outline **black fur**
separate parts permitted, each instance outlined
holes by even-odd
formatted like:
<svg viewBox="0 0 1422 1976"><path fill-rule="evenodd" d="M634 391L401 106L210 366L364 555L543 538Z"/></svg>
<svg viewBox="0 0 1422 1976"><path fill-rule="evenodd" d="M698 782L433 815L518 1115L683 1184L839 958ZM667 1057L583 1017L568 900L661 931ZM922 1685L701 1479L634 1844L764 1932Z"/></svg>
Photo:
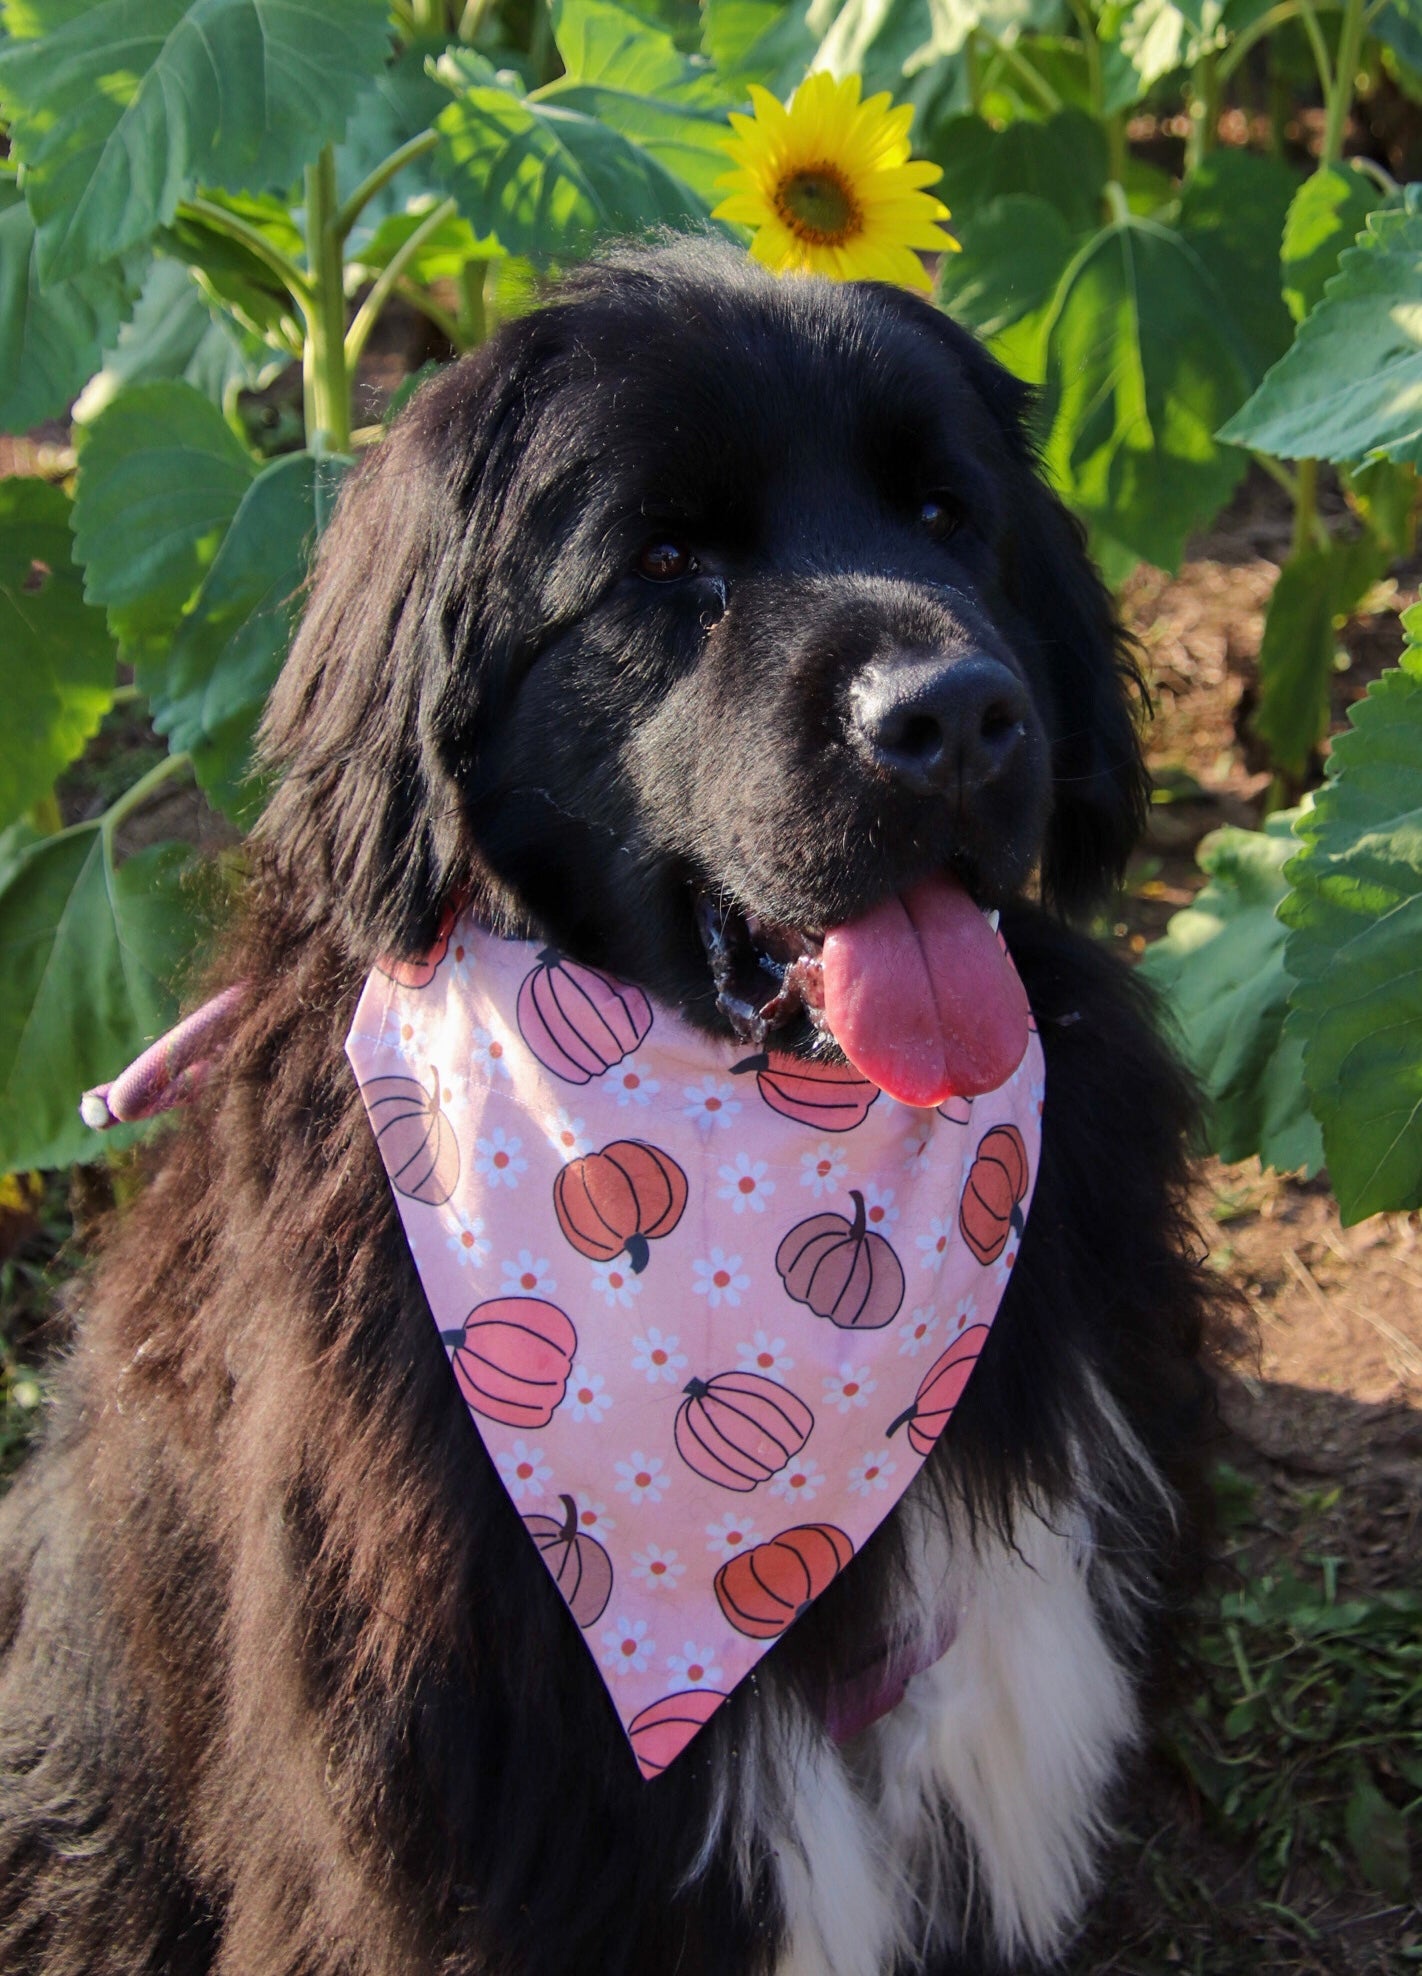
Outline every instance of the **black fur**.
<svg viewBox="0 0 1422 1976"><path fill-rule="evenodd" d="M1049 905L1078 907L1112 881L1138 825L1144 783L1127 701L1130 669L1075 527L1035 476L1019 388L931 308L888 289L774 281L709 243L616 253L426 388L345 491L266 730L280 784L258 834L247 919L220 972L251 987L225 1067L193 1116L155 1150L153 1185L111 1231L83 1307L49 1442L12 1494L0 1523L0 1964L8 1972L552 1976L758 1976L784 1947L771 1859L758 1856L748 1885L725 1834L690 1884L713 1779L774 1755L789 1693L818 1705L906 1568L893 1519L655 1786L640 1781L590 1658L467 1421L421 1295L342 1045L359 986L377 954L424 951L450 895L471 892L489 920L630 976L712 1029L720 1023L690 904L700 884L786 924L832 925L949 861L995 899L1041 1024L1049 1085L1040 1179L1019 1262L978 1372L930 1467L943 1496L1004 1531L1027 1494L1060 1499L1091 1380L1109 1391L1158 1467L1187 1484L1205 1386L1197 1362L1208 1299L1182 1209L1191 1097L1157 1043L1140 986L1030 897L1035 866ZM868 657L987 638L1028 685L1043 745L1002 788L954 813L876 780L846 734L845 696ZM1102 1505L1102 1571L1115 1543L1153 1546L1145 1574L1166 1609L1186 1547L1158 1504ZM692 543L700 573L657 585L635 571L642 544L666 536ZM967 519L950 542L924 534L919 505L947 490Z"/></svg>

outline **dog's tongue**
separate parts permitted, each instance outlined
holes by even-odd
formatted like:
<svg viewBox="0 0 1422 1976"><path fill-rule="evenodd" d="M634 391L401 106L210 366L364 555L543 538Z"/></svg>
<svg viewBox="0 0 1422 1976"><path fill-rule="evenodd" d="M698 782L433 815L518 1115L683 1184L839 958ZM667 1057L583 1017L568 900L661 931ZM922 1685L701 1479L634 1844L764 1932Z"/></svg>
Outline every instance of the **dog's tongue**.
<svg viewBox="0 0 1422 1976"><path fill-rule="evenodd" d="M836 1041L855 1068L892 1097L915 1106L934 1106L952 1095L971 1096L997 1088L1013 1074L1026 1051L1028 1006L1024 989L985 917L958 882L945 875L925 880L852 922L827 931L823 949L825 1016Z"/></svg>

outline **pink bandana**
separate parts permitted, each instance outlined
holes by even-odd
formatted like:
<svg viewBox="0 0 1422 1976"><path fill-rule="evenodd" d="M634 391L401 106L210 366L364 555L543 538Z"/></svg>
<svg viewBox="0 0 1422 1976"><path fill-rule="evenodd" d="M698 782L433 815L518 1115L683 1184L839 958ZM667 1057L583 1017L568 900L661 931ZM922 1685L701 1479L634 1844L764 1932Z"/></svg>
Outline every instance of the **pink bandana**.
<svg viewBox="0 0 1422 1976"><path fill-rule="evenodd" d="M1017 1070L997 1091L923 1110L900 1104L849 1068L817 1067L708 1038L631 986L529 944L499 940L466 917L448 928L427 960L371 974L346 1043L427 1297L476 1427L602 1673L644 1776L658 1775L895 1506L946 1425L988 1335L1016 1254L1038 1162L1045 1065L1035 1032Z"/></svg>

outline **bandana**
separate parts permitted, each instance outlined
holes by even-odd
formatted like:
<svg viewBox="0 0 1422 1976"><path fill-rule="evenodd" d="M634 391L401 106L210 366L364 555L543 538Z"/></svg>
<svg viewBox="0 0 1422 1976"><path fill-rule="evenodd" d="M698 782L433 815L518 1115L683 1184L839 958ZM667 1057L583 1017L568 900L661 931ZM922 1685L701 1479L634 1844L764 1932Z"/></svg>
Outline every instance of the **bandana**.
<svg viewBox="0 0 1422 1976"><path fill-rule="evenodd" d="M708 1038L634 987L533 944L500 940L466 917L448 927L427 959L374 972L365 986L346 1045L432 1313L475 1428L600 1670L644 1777L661 1772L894 1508L946 1426L985 1342L1014 1262L1038 1164L1045 1066L1035 1032L1017 1069L996 1091L923 1109L899 1103L851 1068L818 1066Z"/></svg>

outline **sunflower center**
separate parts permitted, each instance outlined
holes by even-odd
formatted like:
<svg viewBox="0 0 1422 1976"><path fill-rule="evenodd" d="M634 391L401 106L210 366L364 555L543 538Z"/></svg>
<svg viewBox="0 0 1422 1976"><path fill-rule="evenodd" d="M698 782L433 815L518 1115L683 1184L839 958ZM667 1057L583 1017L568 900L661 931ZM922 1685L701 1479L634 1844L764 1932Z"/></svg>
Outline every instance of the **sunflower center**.
<svg viewBox="0 0 1422 1976"><path fill-rule="evenodd" d="M858 202L839 168L829 163L805 167L781 179L775 188L774 201L778 217L793 234L808 244L818 246L842 246L862 230L862 215Z"/></svg>

